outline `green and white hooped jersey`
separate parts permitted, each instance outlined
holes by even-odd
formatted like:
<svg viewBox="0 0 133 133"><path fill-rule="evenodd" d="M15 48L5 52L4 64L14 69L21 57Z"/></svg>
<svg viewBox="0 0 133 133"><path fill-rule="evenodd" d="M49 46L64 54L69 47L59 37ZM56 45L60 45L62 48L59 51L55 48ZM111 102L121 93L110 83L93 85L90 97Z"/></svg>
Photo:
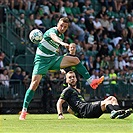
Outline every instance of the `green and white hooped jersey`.
<svg viewBox="0 0 133 133"><path fill-rule="evenodd" d="M51 28L44 33L42 41L40 42L37 49L36 54L39 55L46 57L56 56L54 55L56 55L56 51L58 48L60 44L57 43L52 40L50 36L51 32L52 34L56 34L62 41L64 38L64 34L60 34L57 29L57 27L52 27L54 28Z"/></svg>

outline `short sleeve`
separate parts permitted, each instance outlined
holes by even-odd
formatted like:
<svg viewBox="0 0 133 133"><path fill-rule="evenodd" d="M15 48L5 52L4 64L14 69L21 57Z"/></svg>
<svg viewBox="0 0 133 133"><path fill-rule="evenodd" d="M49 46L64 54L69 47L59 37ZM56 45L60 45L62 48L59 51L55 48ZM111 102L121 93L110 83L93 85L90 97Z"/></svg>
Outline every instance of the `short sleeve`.
<svg viewBox="0 0 133 133"><path fill-rule="evenodd" d="M64 89L61 94L60 97L61 99L66 100L71 96L71 90L67 88L68 89Z"/></svg>

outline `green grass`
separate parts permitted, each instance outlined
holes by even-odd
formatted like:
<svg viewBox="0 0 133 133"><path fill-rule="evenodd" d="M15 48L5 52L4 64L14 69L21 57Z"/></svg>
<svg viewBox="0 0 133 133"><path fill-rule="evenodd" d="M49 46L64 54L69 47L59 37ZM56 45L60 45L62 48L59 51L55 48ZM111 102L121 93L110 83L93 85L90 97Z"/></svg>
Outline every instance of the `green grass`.
<svg viewBox="0 0 133 133"><path fill-rule="evenodd" d="M63 120L58 120L56 114L51 114L45 115L47 114L42 115L32 114L28 114L27 117L26 121L19 121L18 119L19 115L0 115L0 133L133 133L133 114L129 117L125 119L112 119L108 118L111 116L109 114L105 114L103 115L98 119L79 119L69 114L65 114L65 119Z"/></svg>

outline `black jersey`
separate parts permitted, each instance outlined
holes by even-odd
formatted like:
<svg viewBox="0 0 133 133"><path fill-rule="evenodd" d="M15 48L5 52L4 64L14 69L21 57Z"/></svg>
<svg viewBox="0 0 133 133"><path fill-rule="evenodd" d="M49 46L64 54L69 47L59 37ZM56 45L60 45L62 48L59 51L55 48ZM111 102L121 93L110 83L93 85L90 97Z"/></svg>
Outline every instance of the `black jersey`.
<svg viewBox="0 0 133 133"><path fill-rule="evenodd" d="M79 118L99 118L103 113L101 109L101 103L100 101L92 104L93 103L87 103L78 91L70 86L66 88L62 91L62 92L60 96L60 98L65 100L73 111L75 116L77 116Z"/></svg>
<svg viewBox="0 0 133 133"><path fill-rule="evenodd" d="M86 103L84 99L78 91L70 86L66 88L62 91L62 92L60 96L60 98L65 100L68 104L70 107L74 112L77 117L81 117L80 116L82 110L86 105L87 104L89 103Z"/></svg>

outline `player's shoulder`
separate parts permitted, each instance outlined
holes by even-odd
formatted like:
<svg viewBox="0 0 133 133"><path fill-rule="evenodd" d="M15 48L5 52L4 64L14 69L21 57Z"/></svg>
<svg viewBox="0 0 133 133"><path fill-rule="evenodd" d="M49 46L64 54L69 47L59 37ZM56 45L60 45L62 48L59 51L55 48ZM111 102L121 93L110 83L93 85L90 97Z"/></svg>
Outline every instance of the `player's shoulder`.
<svg viewBox="0 0 133 133"><path fill-rule="evenodd" d="M70 92L74 89L70 86L67 87L62 91L66 92Z"/></svg>
<svg viewBox="0 0 133 133"><path fill-rule="evenodd" d="M57 31L57 27L53 27L48 30L49 31L51 32L52 31Z"/></svg>
<svg viewBox="0 0 133 133"><path fill-rule="evenodd" d="M47 36L48 35L52 33L58 34L57 33L57 28L55 27L53 27L49 29L43 34Z"/></svg>

